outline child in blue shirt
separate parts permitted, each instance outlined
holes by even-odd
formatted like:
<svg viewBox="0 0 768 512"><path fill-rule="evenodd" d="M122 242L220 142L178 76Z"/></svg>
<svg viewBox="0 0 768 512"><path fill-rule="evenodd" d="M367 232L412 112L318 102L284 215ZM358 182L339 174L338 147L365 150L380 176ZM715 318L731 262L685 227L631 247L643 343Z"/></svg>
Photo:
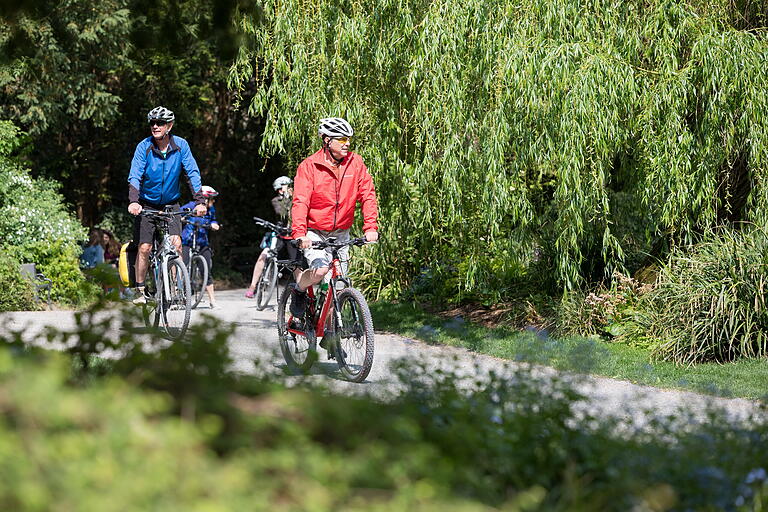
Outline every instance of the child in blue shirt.
<svg viewBox="0 0 768 512"><path fill-rule="evenodd" d="M220 225L216 220L216 211L214 205L216 196L218 196L218 192L210 186L202 186L201 192L207 203L207 213L202 216L197 216L193 215L187 218L187 221L182 232L182 249L184 262L188 266L190 259L190 250L193 240L193 234L197 235L196 245L200 253L205 259L208 265L208 279L206 285L206 290L209 300L209 308L214 310L217 306L214 294L214 288L212 276L212 255L208 238L208 228L216 231L220 229ZM196 201L192 201L182 206L182 209L193 209Z"/></svg>

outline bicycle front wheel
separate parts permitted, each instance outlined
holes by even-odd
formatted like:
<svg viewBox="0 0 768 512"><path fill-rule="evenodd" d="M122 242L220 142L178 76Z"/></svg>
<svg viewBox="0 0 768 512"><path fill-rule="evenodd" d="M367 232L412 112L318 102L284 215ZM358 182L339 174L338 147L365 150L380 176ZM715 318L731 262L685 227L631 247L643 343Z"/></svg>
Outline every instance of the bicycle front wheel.
<svg viewBox="0 0 768 512"><path fill-rule="evenodd" d="M157 285L159 272L158 268L151 259L150 265L145 277L145 295L151 298L146 303L142 305L142 316L147 329L158 329L159 321L160 316L157 308L158 304L155 299L157 295Z"/></svg>
<svg viewBox="0 0 768 512"><path fill-rule="evenodd" d="M264 268L257 285L257 309L262 310L267 306L275 289L278 278L278 268L276 258L270 258Z"/></svg>
<svg viewBox="0 0 768 512"><path fill-rule="evenodd" d="M199 304L203 297L207 283L209 270L208 267L207 262L203 256L198 254L190 258L189 274L190 286L192 298L192 309L196 308Z"/></svg>
<svg viewBox="0 0 768 512"><path fill-rule="evenodd" d="M290 312L292 289L289 284L283 290L278 302L278 328L280 348L290 373L306 373L317 359L316 348L316 337L311 327L305 331L304 320L294 320Z"/></svg>
<svg viewBox="0 0 768 512"><path fill-rule="evenodd" d="M157 310L161 323L169 338L177 340L183 336L188 328L192 306L190 283L186 267L179 258L173 258L163 265L163 276L158 281L158 303Z"/></svg>
<svg viewBox="0 0 768 512"><path fill-rule="evenodd" d="M367 302L361 292L353 288L344 288L338 295L338 315L334 313L334 324L335 334L334 353L341 372L344 378L353 382L363 382L368 375L372 367L374 354L374 332L372 318ZM339 315L341 319L341 324L339 324Z"/></svg>

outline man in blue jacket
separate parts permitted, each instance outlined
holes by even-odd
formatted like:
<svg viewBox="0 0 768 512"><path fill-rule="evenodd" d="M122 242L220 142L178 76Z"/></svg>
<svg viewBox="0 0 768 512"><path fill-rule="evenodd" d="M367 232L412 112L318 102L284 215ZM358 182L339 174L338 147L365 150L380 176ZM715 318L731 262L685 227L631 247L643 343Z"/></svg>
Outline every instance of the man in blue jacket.
<svg viewBox="0 0 768 512"><path fill-rule="evenodd" d="M186 140L170 134L175 118L173 112L159 105L147 114L151 135L138 144L134 154L128 179L129 187L129 213L135 216L133 241L139 244L135 269L137 294L134 303L145 303L144 284L155 227L152 220L139 215L144 207L161 210L168 206L175 210L179 210L180 188L180 180L183 168L196 204L194 210L197 215L204 215L206 211L205 200L202 195L200 172ZM177 218L169 226L174 244L181 255L181 221Z"/></svg>

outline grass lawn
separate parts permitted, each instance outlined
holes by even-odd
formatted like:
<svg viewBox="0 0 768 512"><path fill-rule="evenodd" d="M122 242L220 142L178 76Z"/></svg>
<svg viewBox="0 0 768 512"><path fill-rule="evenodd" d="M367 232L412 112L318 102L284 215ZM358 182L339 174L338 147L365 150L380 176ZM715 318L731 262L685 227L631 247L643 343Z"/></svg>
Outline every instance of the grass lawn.
<svg viewBox="0 0 768 512"><path fill-rule="evenodd" d="M603 376L664 388L679 388L721 396L768 400L768 360L747 360L726 364L707 363L688 367L677 366L672 363L651 361L649 350L606 341L580 337L557 339L550 337L546 332L520 331L502 327L490 328L474 325L459 318L447 319L424 312L418 306L407 303L399 304L380 302L370 305L376 327L381 329L428 342L461 347L480 353L511 360L528 361L564 370Z"/></svg>

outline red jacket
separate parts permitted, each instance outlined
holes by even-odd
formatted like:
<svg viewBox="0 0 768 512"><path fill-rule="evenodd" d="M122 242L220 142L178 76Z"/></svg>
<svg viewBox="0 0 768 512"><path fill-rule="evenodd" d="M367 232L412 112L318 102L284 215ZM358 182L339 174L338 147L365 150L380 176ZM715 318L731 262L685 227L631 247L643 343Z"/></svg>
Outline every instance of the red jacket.
<svg viewBox="0 0 768 512"><path fill-rule="evenodd" d="M308 228L324 231L331 231L337 229L348 229L353 225L356 203L361 202L363 217L363 232L377 230L377 221L378 213L376 195L373 181L360 155L350 151L335 172L321 150L306 159L299 165L294 182L294 190L291 217L293 239L305 236Z"/></svg>

